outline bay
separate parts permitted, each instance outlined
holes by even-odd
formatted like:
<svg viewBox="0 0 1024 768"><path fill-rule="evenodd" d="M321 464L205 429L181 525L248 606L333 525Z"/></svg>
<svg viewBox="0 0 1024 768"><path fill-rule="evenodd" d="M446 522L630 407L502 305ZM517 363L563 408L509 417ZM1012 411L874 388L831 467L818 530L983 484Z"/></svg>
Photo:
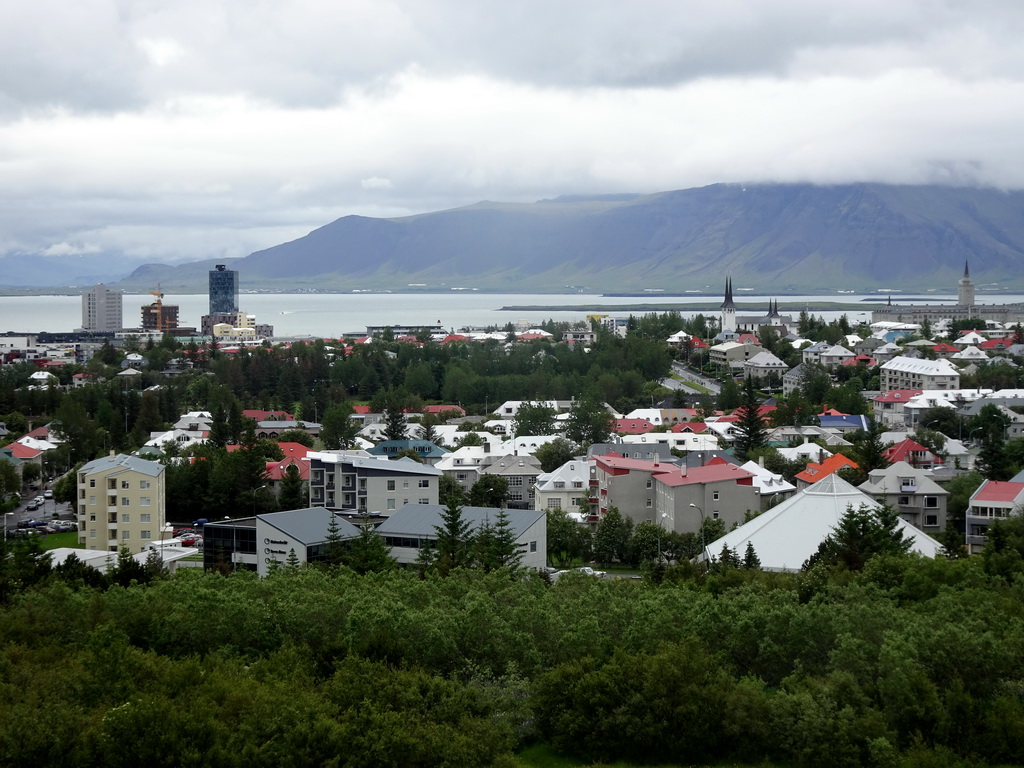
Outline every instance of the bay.
<svg viewBox="0 0 1024 768"><path fill-rule="evenodd" d="M367 326L440 324L453 331L467 327L503 326L509 322L533 327L548 319L558 322L582 322L593 306L614 317L625 317L675 305L700 303L703 313L718 316L720 296L608 296L585 294L503 294L468 292L454 292L442 294L413 293L405 294L240 294L240 310L256 316L256 322L272 324L278 337L336 337L343 334L364 332ZM80 295L44 296L0 296L0 333L68 332L82 325ZM850 306L842 311L810 311L830 321L845 313L853 324L870 318L871 309L880 306L879 295L828 294L824 295L779 297L780 312L795 316L808 305L824 302L842 302ZM179 325L197 327L208 310L208 296L201 294L164 296L164 303L179 305ZM126 294L123 303L124 324L136 327L141 321L141 307L150 303L154 298L146 294ZM764 313L768 297L740 296L736 296L740 316ZM979 303L1004 303L1024 301L1021 295L979 296ZM956 300L952 295L929 295L927 302ZM681 311L684 316L696 315L696 310ZM894 296L894 302L912 303ZM513 306L518 308L509 312L501 308ZM629 309L642 304L645 310Z"/></svg>

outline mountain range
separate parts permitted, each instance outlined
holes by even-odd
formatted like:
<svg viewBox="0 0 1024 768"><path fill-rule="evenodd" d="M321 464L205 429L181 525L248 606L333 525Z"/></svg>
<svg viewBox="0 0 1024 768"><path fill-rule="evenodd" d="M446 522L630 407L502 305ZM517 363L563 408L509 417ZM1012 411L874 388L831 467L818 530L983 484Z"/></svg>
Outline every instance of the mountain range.
<svg viewBox="0 0 1024 768"><path fill-rule="evenodd" d="M1024 291L1024 192L940 186L898 186L866 183L828 186L805 184L724 184L644 195L565 197L525 204L483 202L462 208L391 219L345 216L296 239L229 262L239 272L242 289L300 290L419 290L463 288L512 292L565 292L719 291L727 274L736 286L764 292L812 293L837 289L868 291L883 288L953 292L967 262L975 284L982 288ZM204 291L212 260L174 266L146 264L115 285L126 290L147 290L159 283L168 292Z"/></svg>

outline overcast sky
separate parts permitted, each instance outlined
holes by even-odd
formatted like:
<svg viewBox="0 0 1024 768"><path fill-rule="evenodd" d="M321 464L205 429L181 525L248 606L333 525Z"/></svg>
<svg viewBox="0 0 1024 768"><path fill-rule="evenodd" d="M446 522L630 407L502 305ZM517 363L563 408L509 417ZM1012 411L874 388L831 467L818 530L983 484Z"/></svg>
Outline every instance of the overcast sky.
<svg viewBox="0 0 1024 768"><path fill-rule="evenodd" d="M291 239L344 215L396 216L461 206L482 200L528 202L564 194L661 191L732 181L952 183L1024 188L1024 1L1008 0L524 0L502 3L446 0L37 0L0 3L0 254L121 253L127 259L165 262L238 256Z"/></svg>

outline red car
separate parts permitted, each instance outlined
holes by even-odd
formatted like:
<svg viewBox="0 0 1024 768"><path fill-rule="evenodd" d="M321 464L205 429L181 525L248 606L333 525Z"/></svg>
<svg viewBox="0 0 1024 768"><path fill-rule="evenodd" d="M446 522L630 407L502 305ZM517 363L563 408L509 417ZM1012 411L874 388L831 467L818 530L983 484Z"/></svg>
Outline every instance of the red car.
<svg viewBox="0 0 1024 768"><path fill-rule="evenodd" d="M204 537L191 533L179 537L183 546L192 546L201 547Z"/></svg>

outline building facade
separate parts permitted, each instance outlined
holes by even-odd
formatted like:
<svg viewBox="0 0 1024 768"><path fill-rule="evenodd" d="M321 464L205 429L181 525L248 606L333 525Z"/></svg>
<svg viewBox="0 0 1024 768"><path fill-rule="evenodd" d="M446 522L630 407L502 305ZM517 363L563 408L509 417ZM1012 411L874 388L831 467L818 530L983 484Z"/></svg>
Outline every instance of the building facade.
<svg viewBox="0 0 1024 768"><path fill-rule="evenodd" d="M86 331L100 331L109 332L121 330L123 326L123 294L119 291L112 291L101 283L82 293L82 329Z"/></svg>
<svg viewBox="0 0 1024 768"><path fill-rule="evenodd" d="M238 298L238 272L234 270L229 270L222 263L209 272L209 315L225 313L239 313Z"/></svg>
<svg viewBox="0 0 1024 768"><path fill-rule="evenodd" d="M78 471L76 508L79 546L87 549L117 551L123 546L133 553L143 552L150 542L160 539L165 520L165 468L162 464L123 454L112 455L84 464Z"/></svg>
<svg viewBox="0 0 1024 768"><path fill-rule="evenodd" d="M438 504L439 484L441 473L439 469L407 459L391 461L387 459L334 452L313 452L306 455L310 462L309 485L311 507L325 507L336 510L347 510L362 513L377 512L387 514L407 504Z"/></svg>

